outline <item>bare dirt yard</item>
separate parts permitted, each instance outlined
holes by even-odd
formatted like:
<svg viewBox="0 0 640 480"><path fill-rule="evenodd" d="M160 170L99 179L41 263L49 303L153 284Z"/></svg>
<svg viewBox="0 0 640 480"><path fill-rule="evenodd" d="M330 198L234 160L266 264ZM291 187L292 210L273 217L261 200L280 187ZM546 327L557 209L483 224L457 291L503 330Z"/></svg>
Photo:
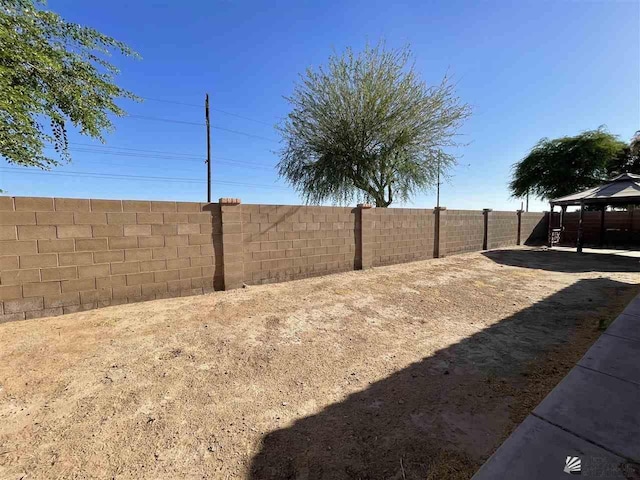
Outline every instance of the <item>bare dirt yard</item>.
<svg viewBox="0 0 640 480"><path fill-rule="evenodd" d="M638 258L517 249L485 252L207 295L119 306L64 316L0 324L0 479L64 478L369 479L468 479L525 416L568 371L615 316L640 290L640 262Z"/></svg>

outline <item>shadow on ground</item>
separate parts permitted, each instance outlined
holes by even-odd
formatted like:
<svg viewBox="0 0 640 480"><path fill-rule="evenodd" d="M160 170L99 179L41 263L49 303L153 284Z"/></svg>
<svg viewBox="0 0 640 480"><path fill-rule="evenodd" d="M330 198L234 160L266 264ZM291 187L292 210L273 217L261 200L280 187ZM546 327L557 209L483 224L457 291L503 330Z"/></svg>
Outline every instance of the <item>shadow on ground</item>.
<svg viewBox="0 0 640 480"><path fill-rule="evenodd" d="M582 280L484 330L430 356L326 408L318 414L298 420L292 426L265 434L260 452L253 458L251 479L436 479L469 478L511 431L573 365L599 333L594 305L609 309L608 316L619 309L637 293L637 286L601 278ZM521 391L530 388L529 368L534 361L551 363L542 378L550 378L550 384L543 386L537 396ZM571 355L549 361L551 350L563 351L575 347L574 337L577 327L590 330L590 337ZM545 257L543 253L518 253L514 262L534 256L540 264L553 263L554 255ZM530 401L522 406L522 395Z"/></svg>
<svg viewBox="0 0 640 480"><path fill-rule="evenodd" d="M636 258L620 255L600 253L582 253L544 249L536 250L507 250L492 250L481 253L486 257L497 263L510 266L568 273L597 272L640 272L640 258Z"/></svg>

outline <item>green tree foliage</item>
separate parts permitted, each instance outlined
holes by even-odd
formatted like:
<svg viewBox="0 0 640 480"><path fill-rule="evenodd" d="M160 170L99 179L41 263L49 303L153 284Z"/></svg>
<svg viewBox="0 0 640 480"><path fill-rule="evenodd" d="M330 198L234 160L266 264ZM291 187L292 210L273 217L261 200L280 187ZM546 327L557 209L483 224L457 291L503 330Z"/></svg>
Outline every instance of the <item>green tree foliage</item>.
<svg viewBox="0 0 640 480"><path fill-rule="evenodd" d="M553 199L596 186L611 177L626 171L640 173L640 165L631 158L629 146L602 128L583 132L576 136L553 139L543 138L535 145L526 157L514 165L512 179L509 185L513 197L522 197L530 194L547 199Z"/></svg>
<svg viewBox="0 0 640 480"><path fill-rule="evenodd" d="M637 131L632 138L629 145L628 154L626 161L620 168L622 172L640 173L640 131Z"/></svg>
<svg viewBox="0 0 640 480"><path fill-rule="evenodd" d="M114 51L126 56L138 57L129 47L93 29L67 22L54 13L39 8L33 0L0 0L0 155L12 163L43 168L58 164L60 159L68 161L67 128L70 121L83 134L103 140L102 133L113 129L108 114L121 116L125 113L116 105L115 100L120 97L136 99L133 94L117 86L112 82L119 71L105 59ZM58 154L56 159L42 151L46 145L52 145Z"/></svg>
<svg viewBox="0 0 640 480"><path fill-rule="evenodd" d="M435 185L439 167L443 173L455 162L455 157L447 150L458 145L455 131L470 114L470 107L459 100L449 79L445 77L440 84L428 87L420 80L411 62L411 55L408 48L390 51L381 44L375 47L368 46L357 56L349 48L343 55L330 57L327 68L308 69L287 99L293 108L287 119L279 128L285 144L278 167L280 174L301 193L308 203L318 203L328 200L338 203L346 203L356 199L374 202L377 207L386 207L396 200L408 200L415 192Z"/></svg>

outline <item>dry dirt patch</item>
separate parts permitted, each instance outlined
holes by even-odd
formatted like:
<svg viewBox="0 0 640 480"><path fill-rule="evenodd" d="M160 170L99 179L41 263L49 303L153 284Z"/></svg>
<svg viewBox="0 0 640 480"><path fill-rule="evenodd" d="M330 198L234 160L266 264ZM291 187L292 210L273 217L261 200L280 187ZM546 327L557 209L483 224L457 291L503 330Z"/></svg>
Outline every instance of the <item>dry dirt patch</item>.
<svg viewBox="0 0 640 480"><path fill-rule="evenodd" d="M635 258L524 250L479 253L202 296L164 300L102 309L77 314L0 325L0 478L184 478L417 479L467 478L573 365L600 333L597 325L614 317L638 291L640 265Z"/></svg>

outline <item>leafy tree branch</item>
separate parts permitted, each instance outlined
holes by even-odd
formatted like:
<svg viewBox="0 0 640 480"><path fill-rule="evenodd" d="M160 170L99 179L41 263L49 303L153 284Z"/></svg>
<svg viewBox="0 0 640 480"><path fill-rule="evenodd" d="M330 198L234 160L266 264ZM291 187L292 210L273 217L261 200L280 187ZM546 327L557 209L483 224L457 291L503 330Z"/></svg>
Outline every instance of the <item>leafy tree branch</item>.
<svg viewBox="0 0 640 480"><path fill-rule="evenodd" d="M634 142L638 143L637 134L630 146L602 127L596 130L586 131L575 136L552 139L542 138L522 160L514 165L512 177L509 187L513 197L525 197L528 193L546 199L556 198L593 187L612 177L625 172L640 173L640 158L632 153Z"/></svg>
<svg viewBox="0 0 640 480"><path fill-rule="evenodd" d="M126 45L91 28L67 22L55 13L41 9L33 0L0 0L0 154L11 163L47 168L58 164L60 160L69 160L67 133L69 122L83 134L103 140L103 133L113 128L109 115L123 116L125 112L114 102L119 98L138 99L130 92L115 85L114 79L119 70L106 59L114 52L130 57L138 58L137 54ZM51 143L58 155L54 157L45 153L44 148Z"/></svg>
<svg viewBox="0 0 640 480"><path fill-rule="evenodd" d="M408 47L398 50L385 50L383 43L373 47L367 46L361 54L355 54L350 48L343 54L330 57L328 65L315 70L310 68L302 75L291 96L287 98L292 108L287 119L279 128L285 145L278 165L280 174L301 193L308 203L318 203L329 200L338 203L348 203L355 199L374 202L379 207L386 207L396 200L406 201L415 193L435 185L439 168L443 173L455 163L456 157L448 151L460 145L456 132L471 112L470 107L460 101L449 78L445 77L439 84L429 87L419 79Z"/></svg>

